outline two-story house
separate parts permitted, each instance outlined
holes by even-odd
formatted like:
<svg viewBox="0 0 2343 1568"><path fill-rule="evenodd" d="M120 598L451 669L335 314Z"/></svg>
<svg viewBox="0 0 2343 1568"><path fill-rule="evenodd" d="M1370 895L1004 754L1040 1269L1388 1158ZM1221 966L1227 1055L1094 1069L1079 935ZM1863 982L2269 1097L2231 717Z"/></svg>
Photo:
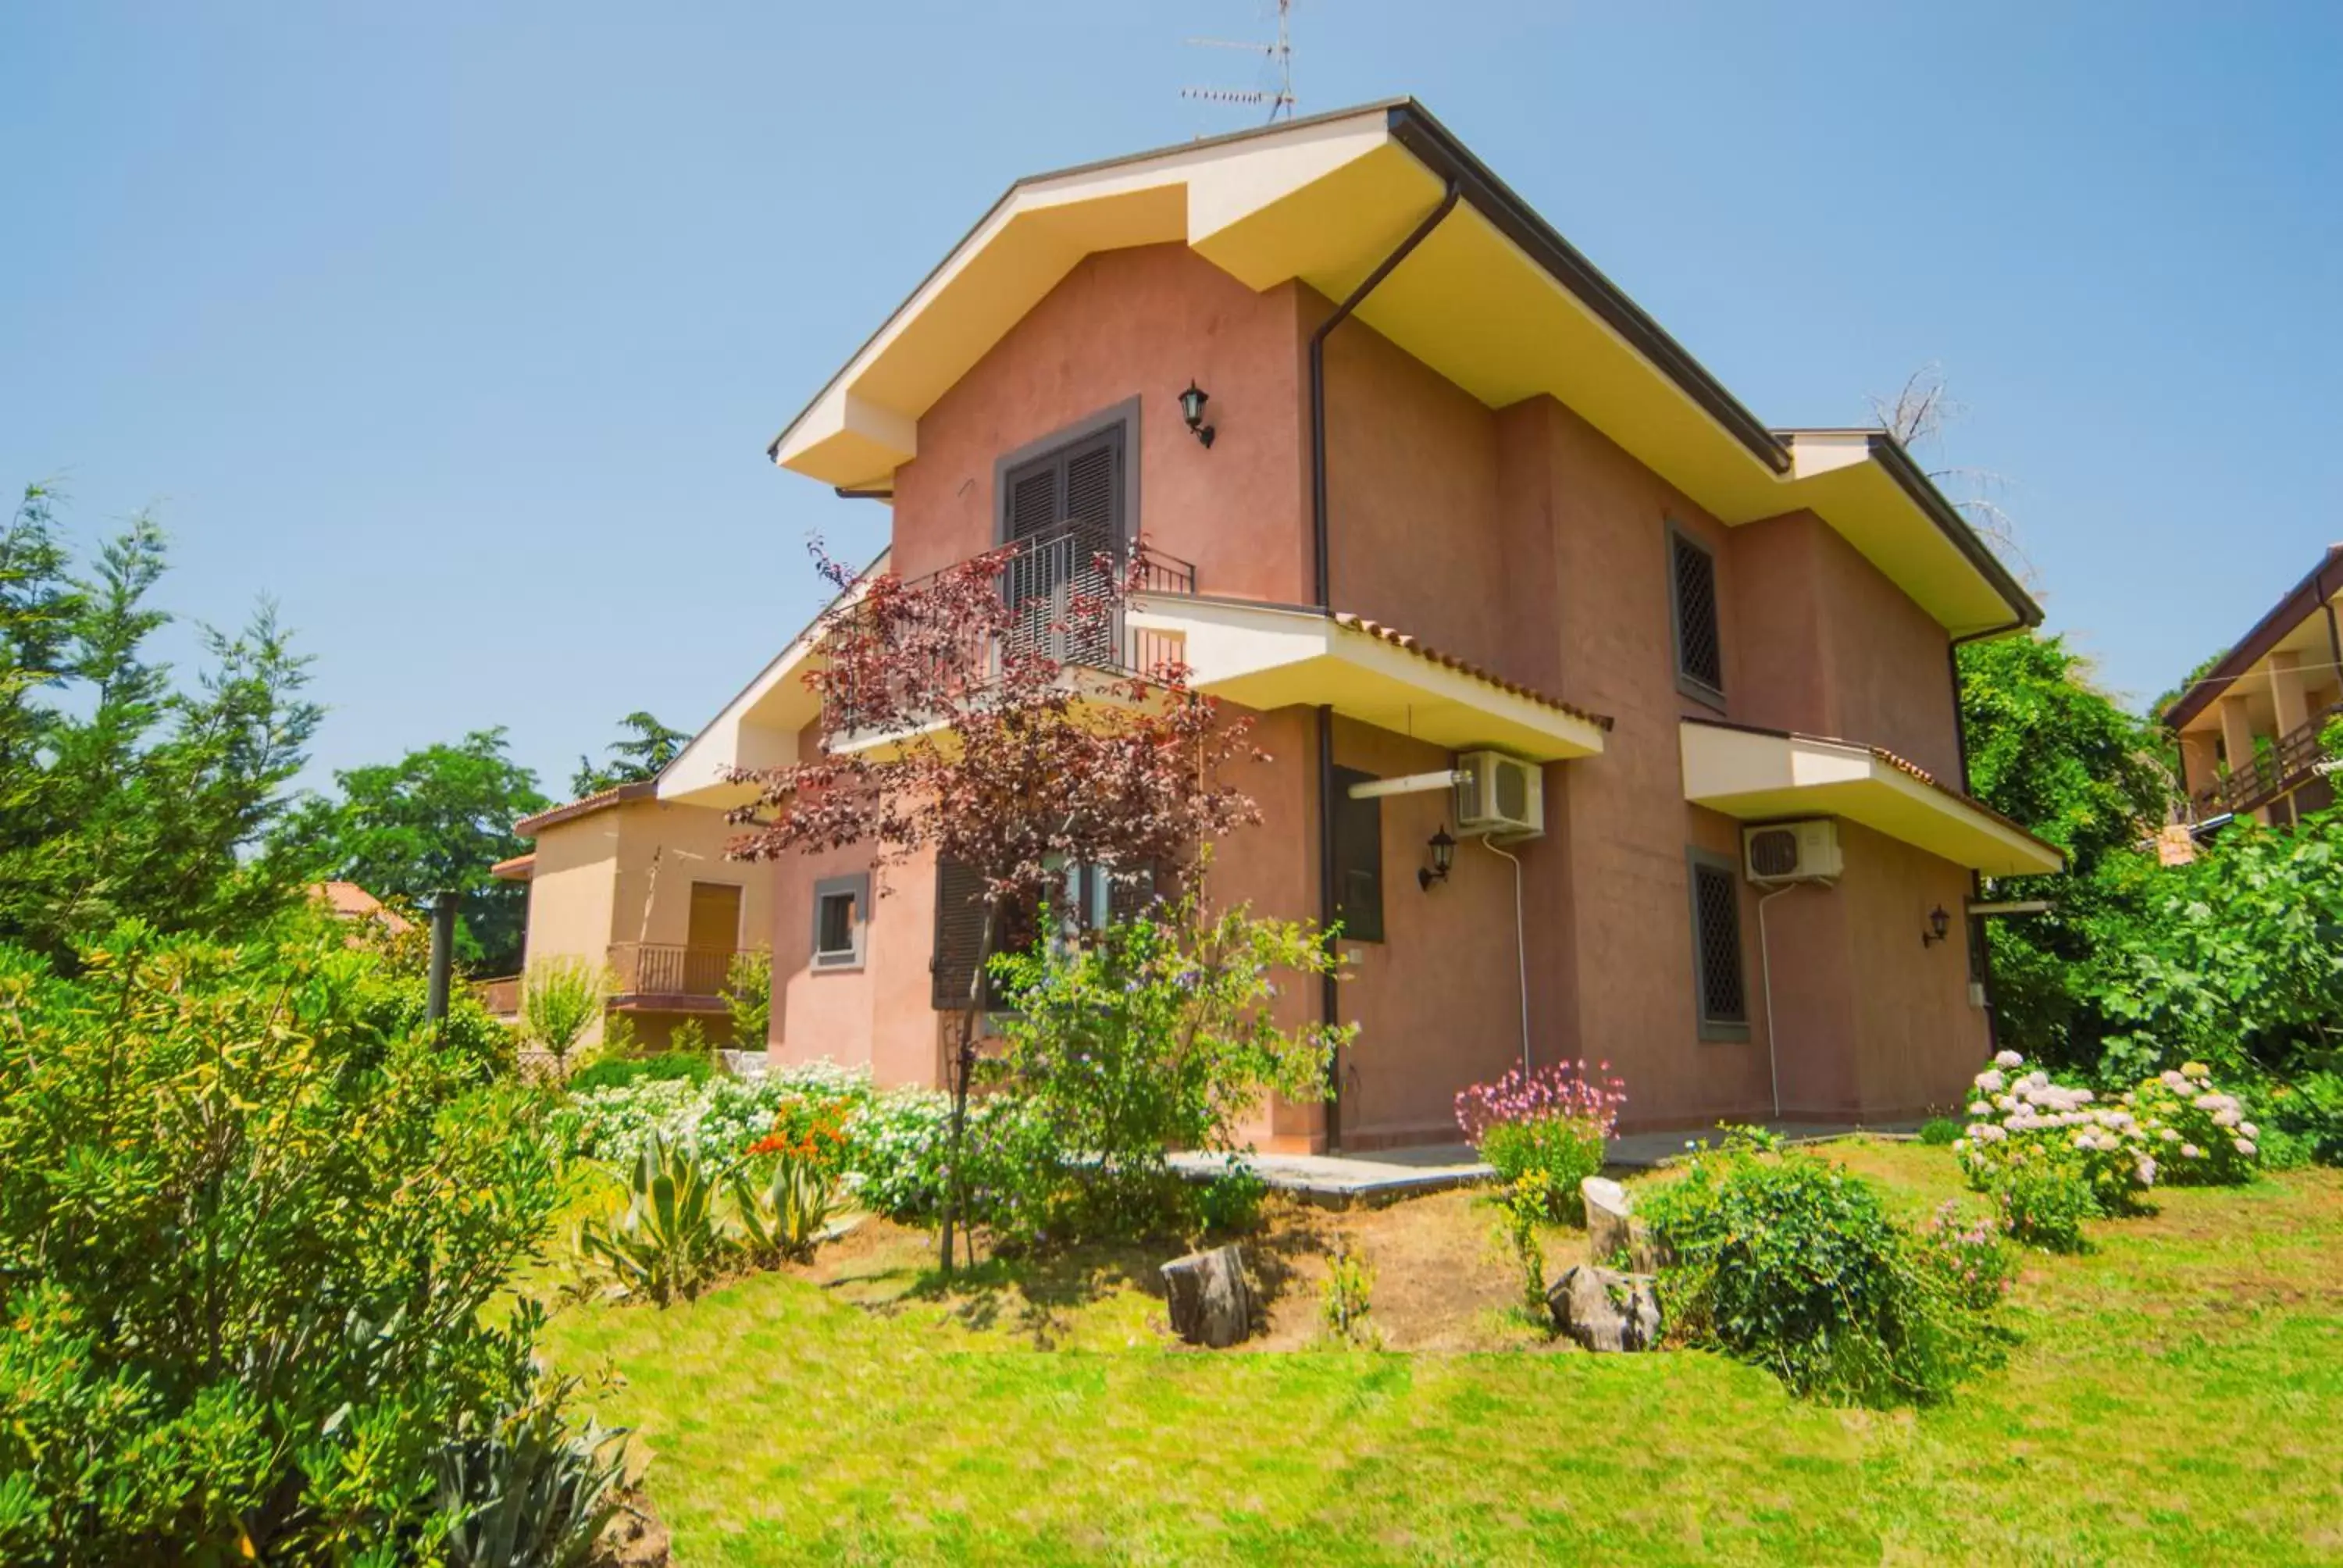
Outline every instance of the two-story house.
<svg viewBox="0 0 2343 1568"><path fill-rule="evenodd" d="M490 869L500 879L527 882L528 890L523 973L476 983L485 1003L503 1017L517 1018L528 968L558 958L603 968L610 988L608 1010L628 1019L639 1049L663 1050L684 1021L696 1019L712 1041L729 1040L729 1013L724 999L736 959L770 940L772 874L767 867L730 859L725 850L736 832L719 810L659 798L655 781L644 779L535 813L514 826L533 849ZM599 1026L583 1042L590 1047L602 1040Z"/></svg>
<svg viewBox="0 0 2343 1568"><path fill-rule="evenodd" d="M1631 1125L1693 1125L1721 1118L1898 1119L1954 1103L1990 1048L1974 877L2053 869L2056 852L1966 796L1952 667L1956 644L2033 625L2039 610L1894 442L1875 431L1769 429L1416 103L1403 99L1031 178L1016 184L772 443L779 467L892 508L890 568L914 578L1006 543L1026 553L1146 539L1151 573L1126 612L1127 635L1178 647L1201 689L1253 714L1271 761L1242 774L1266 819L1214 858L1212 900L1342 924L1349 979L1285 1004L1361 1024L1325 1104L1276 1105L1255 1132L1270 1147L1361 1149L1453 1138L1457 1091L1523 1062L1607 1059L1629 1084ZM939 1081L949 1010L966 993L964 887L949 868L895 871L882 898L855 854L779 865L773 903L775 1054L870 1063L882 1081ZM737 804L728 769L812 754L824 741L803 673L820 648L810 634L786 649L661 776L661 799Z"/></svg>
<svg viewBox="0 0 2343 1568"><path fill-rule="evenodd" d="M2243 813L2265 823L2290 824L2301 815L2333 805L2334 789L2318 766L2326 759L2318 737L2326 725L2343 713L2343 634L2338 634L2335 599L2343 594L2343 545L2329 547L2308 573L2263 615L2212 668L2187 689L2161 717L2178 741L2189 819L2201 828Z"/></svg>

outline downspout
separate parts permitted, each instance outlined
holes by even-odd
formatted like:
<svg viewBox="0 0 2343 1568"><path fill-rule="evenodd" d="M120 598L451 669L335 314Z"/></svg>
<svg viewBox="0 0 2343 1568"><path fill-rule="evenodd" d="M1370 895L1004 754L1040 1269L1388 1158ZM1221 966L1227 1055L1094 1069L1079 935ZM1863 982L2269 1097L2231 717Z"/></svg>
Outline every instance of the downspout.
<svg viewBox="0 0 2343 1568"><path fill-rule="evenodd" d="M1436 206L1313 331L1309 344L1314 598L1320 610L1331 609L1325 410L1324 341L1454 207L1461 193L1453 177ZM1322 930L1335 920L1333 838L1335 799L1332 706L1321 705L1317 711L1319 795L1319 920ZM1341 1148L1341 1072L1338 1050L1329 1062L1326 1149L1333 1152ZM1321 1020L1329 1030L1336 1026L1339 1008L1336 976L1331 969L1321 982Z"/></svg>
<svg viewBox="0 0 2343 1568"><path fill-rule="evenodd" d="M1498 847L1487 837L1479 839L1485 849L1513 863L1516 923L1517 975L1520 990L1522 1071L1525 1079L1532 1073L1530 1019L1527 977L1522 862L1518 857Z"/></svg>
<svg viewBox="0 0 2343 1568"><path fill-rule="evenodd" d="M1970 643L1990 639L2026 628L2030 624L2022 618L2006 625L1952 638L1948 644L1948 676L1953 704L1961 794L1973 799L1962 687L1958 663L1959 648ZM1969 941L1975 944L1988 1032L1988 1055L1998 1053L2000 1047L1990 944L1984 921L1964 910L1964 923ZM1981 873L1971 868L1969 898L1973 901L1980 900L1982 890Z"/></svg>
<svg viewBox="0 0 2343 1568"><path fill-rule="evenodd" d="M1457 204L1461 193L1456 180L1449 178L1443 198L1427 216L1313 331L1309 344L1314 603L1321 610L1331 608L1328 485L1326 451L1324 344L1331 332L1345 321L1375 288L1424 240Z"/></svg>
<svg viewBox="0 0 2343 1568"><path fill-rule="evenodd" d="M1757 921L1760 932L1761 972L1766 1032L1773 1121L1780 1122L1782 1109L1778 1076L1778 1052L1770 979L1770 953L1765 917L1767 905L1773 900L1796 890L1804 883L1790 882L1772 892L1760 896L1757 904Z"/></svg>

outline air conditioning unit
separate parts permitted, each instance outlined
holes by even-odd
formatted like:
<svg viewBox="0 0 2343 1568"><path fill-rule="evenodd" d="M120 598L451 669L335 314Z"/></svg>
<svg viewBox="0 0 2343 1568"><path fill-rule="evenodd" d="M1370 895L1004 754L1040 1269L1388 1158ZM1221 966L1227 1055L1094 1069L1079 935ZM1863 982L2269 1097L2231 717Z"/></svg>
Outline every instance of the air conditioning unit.
<svg viewBox="0 0 2343 1568"><path fill-rule="evenodd" d="M1463 776L1454 786L1458 830L1461 834L1524 838L1543 834L1543 771L1538 764L1492 750L1461 753L1454 766Z"/></svg>
<svg viewBox="0 0 2343 1568"><path fill-rule="evenodd" d="M1835 821L1824 819L1749 827L1743 829L1745 873L1750 881L1760 884L1832 880L1842 875L1843 862Z"/></svg>

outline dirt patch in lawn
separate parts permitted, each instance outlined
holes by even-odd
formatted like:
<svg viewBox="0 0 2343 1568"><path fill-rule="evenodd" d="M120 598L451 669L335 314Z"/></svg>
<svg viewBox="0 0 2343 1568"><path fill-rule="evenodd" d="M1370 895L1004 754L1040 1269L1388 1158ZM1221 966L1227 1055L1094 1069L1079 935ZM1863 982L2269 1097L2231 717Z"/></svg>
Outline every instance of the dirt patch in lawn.
<svg viewBox="0 0 2343 1568"><path fill-rule="evenodd" d="M1371 1209L1331 1211L1274 1195L1265 1205L1262 1230L1237 1240L1258 1290L1262 1316L1249 1350L1297 1350L1322 1343L1322 1310L1331 1252L1339 1241L1363 1257L1373 1272L1369 1315L1384 1346L1403 1350L1463 1351L1544 1346L1548 1338L1522 1311L1521 1275L1498 1234L1500 1214L1484 1191L1457 1190ZM936 1235L873 1218L863 1221L796 1272L839 1300L885 1315L924 1313L978 1335L1015 1337L1041 1348L1094 1346L1151 1337L1169 1342L1159 1266L1183 1250L1177 1243L1080 1247L1035 1257L989 1257L944 1279L935 1269ZM1544 1238L1548 1279L1586 1257L1584 1231L1554 1227Z"/></svg>

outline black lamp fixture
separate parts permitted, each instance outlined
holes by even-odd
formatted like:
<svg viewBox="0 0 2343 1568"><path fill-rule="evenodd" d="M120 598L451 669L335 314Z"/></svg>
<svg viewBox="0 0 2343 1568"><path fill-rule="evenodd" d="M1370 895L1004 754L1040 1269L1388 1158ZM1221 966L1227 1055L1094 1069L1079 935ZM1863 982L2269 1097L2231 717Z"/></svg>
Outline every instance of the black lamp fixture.
<svg viewBox="0 0 2343 1568"><path fill-rule="evenodd" d="M1929 930L1922 934L1924 949L1934 945L1946 940L1949 930L1949 917L1947 911L1939 904L1932 910L1928 917Z"/></svg>
<svg viewBox="0 0 2343 1568"><path fill-rule="evenodd" d="M1208 450L1212 446L1216 433L1214 427L1202 423L1204 409L1210 395L1199 387L1192 378L1190 385L1179 397L1184 421L1188 428Z"/></svg>
<svg viewBox="0 0 2343 1568"><path fill-rule="evenodd" d="M1432 861L1431 867L1420 869L1418 873L1420 888L1427 891L1434 885L1447 881L1453 866L1456 841L1448 832L1443 825L1429 841Z"/></svg>

